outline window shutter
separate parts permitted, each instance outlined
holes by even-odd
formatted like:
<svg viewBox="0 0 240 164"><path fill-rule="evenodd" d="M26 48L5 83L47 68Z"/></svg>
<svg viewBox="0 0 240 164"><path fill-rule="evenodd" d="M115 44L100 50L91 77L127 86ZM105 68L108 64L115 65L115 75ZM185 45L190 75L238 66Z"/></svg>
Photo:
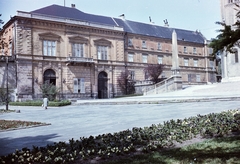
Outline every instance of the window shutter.
<svg viewBox="0 0 240 164"><path fill-rule="evenodd" d="M81 78L80 89L80 93L85 93L85 83L84 78Z"/></svg>
<svg viewBox="0 0 240 164"><path fill-rule="evenodd" d="M73 93L78 93L78 80L79 79L75 78L73 80L74 85L73 86Z"/></svg>

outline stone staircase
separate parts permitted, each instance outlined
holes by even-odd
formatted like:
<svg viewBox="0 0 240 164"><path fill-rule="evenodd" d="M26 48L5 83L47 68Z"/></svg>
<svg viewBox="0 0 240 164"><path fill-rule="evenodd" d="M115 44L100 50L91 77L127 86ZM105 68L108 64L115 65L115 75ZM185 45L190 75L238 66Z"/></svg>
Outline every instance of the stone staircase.
<svg viewBox="0 0 240 164"><path fill-rule="evenodd" d="M144 88L143 89L143 94L146 95L150 95L157 94L161 93L166 92L174 91L182 89L182 84L181 75L174 75L156 84L151 85Z"/></svg>

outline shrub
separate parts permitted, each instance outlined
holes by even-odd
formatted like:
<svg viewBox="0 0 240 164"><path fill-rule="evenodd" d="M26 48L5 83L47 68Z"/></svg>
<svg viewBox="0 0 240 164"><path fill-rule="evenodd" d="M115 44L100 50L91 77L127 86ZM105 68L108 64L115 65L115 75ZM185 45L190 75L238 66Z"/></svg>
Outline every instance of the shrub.
<svg viewBox="0 0 240 164"><path fill-rule="evenodd" d="M40 85L40 90L41 88L43 98L48 98L49 102L50 101L56 100L55 99L57 95L58 93L59 95L59 90L56 86L51 83L52 84L47 83L43 83L45 84Z"/></svg>
<svg viewBox="0 0 240 164"><path fill-rule="evenodd" d="M27 101L25 102L10 102L9 105L18 106L40 106L44 103L41 101ZM60 106L71 105L71 101L67 100L62 100L64 101L57 101L59 102L55 101L49 101L48 107L49 106Z"/></svg>
<svg viewBox="0 0 240 164"><path fill-rule="evenodd" d="M0 88L0 102L6 102L6 97L7 99L6 95L7 97L7 89L5 88ZM11 99L11 95L13 92L13 90L12 89L8 89L8 101L12 100Z"/></svg>

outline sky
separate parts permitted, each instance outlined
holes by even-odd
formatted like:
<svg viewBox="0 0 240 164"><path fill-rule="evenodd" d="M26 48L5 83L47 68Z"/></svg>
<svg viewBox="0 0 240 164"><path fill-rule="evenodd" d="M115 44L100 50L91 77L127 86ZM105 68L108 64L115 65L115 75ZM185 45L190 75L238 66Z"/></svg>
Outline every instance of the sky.
<svg viewBox="0 0 240 164"><path fill-rule="evenodd" d="M68 7L71 7L71 4L75 4L76 8L81 11L86 13L105 16L113 17L118 18L120 14L125 14L125 19L133 21L145 23L149 23L149 17L151 17L152 22L160 26L164 26L164 22L163 20L167 19L170 28L175 28L184 29L194 31L198 30L209 40L216 37L218 34L216 31L221 28L221 27L214 22L221 21L220 4L220 0L153 0L0 0L0 14L3 14L0 18L6 23L11 17L17 15L17 11L21 11L30 12L50 5L55 4Z"/></svg>

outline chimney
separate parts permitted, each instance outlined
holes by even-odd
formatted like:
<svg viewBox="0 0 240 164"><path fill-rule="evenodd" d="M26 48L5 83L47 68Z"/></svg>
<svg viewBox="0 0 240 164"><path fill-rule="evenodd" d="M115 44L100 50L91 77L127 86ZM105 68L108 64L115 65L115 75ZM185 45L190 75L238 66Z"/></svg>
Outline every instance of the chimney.
<svg viewBox="0 0 240 164"><path fill-rule="evenodd" d="M125 20L125 15L123 14L118 17L121 17L121 19Z"/></svg>
<svg viewBox="0 0 240 164"><path fill-rule="evenodd" d="M169 25L167 19L164 19L166 20L162 20L164 21L164 25L165 27L169 27Z"/></svg>
<svg viewBox="0 0 240 164"><path fill-rule="evenodd" d="M74 8L75 8L75 4L71 4L71 7Z"/></svg>

